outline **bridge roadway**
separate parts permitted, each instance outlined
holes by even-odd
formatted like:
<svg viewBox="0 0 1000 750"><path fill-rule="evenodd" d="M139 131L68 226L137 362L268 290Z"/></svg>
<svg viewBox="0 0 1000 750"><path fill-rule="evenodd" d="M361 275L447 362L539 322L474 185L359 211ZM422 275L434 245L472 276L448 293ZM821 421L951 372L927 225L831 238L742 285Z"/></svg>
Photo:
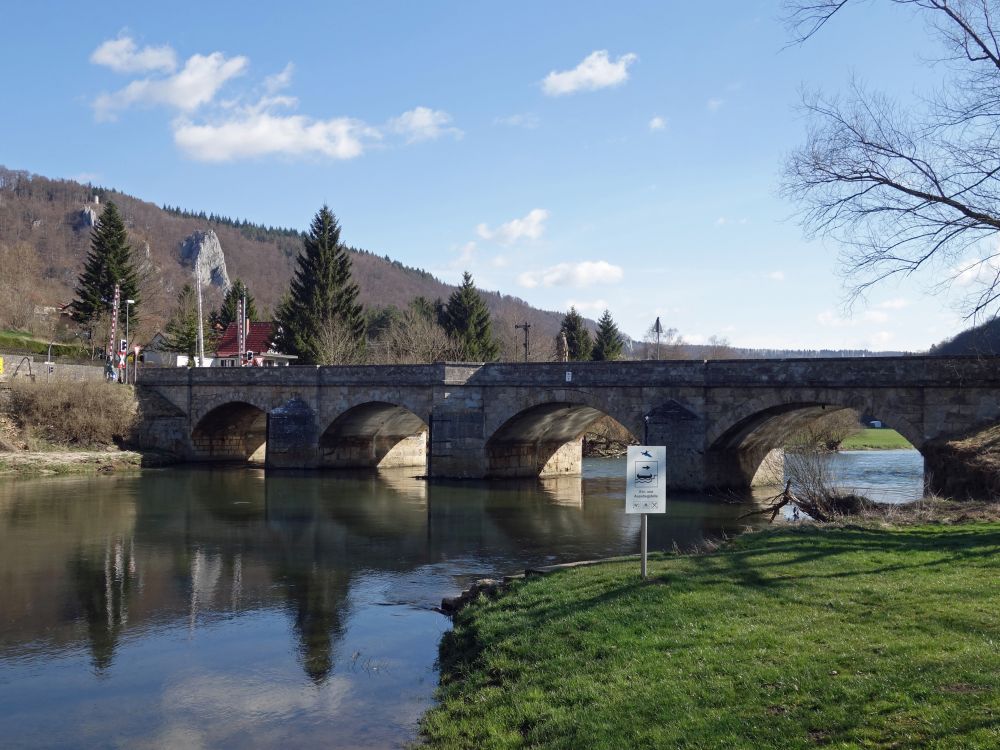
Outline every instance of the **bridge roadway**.
<svg viewBox="0 0 1000 750"><path fill-rule="evenodd" d="M749 486L766 454L819 416L848 407L877 418L902 433L923 455L930 478L951 479L965 470L945 444L1000 423L1000 357L911 357L819 359L466 364L449 363L403 366L350 366L223 369L145 369L139 377L140 444L189 461L263 460L269 468L425 467L431 477L472 478L575 474L581 470L582 434L599 417L610 415L640 439L668 446L664 480L673 489L739 488Z"/></svg>

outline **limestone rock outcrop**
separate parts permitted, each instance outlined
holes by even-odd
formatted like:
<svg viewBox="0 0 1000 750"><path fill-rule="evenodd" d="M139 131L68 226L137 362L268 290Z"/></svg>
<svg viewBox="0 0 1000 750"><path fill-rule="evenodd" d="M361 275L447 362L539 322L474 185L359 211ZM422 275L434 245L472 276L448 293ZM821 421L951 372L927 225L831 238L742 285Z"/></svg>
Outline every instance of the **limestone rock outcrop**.
<svg viewBox="0 0 1000 750"><path fill-rule="evenodd" d="M98 219L98 214L91 206L85 206L80 213L82 222L85 226L94 227L97 225Z"/></svg>
<svg viewBox="0 0 1000 750"><path fill-rule="evenodd" d="M219 240L214 230L199 231L194 232L184 240L181 246L181 262L192 268L198 267L203 285L212 284L225 291L230 287L230 281L226 267L225 257Z"/></svg>

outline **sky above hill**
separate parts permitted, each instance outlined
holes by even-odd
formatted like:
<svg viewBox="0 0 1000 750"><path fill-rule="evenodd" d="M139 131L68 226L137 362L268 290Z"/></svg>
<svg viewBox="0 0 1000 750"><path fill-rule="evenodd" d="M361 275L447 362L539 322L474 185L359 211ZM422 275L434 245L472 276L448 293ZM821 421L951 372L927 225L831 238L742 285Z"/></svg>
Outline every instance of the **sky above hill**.
<svg viewBox="0 0 1000 750"><path fill-rule="evenodd" d="M192 3L11 3L5 8L0 165L113 187L150 201L303 229L324 202L338 215L346 242L431 271L450 283L470 269L479 286L515 295L545 309L577 308L595 319L606 306L625 331L639 339L656 317L696 344L715 334L746 347L923 349L965 327L953 304L962 290L930 295L940 275L930 274L879 287L848 310L836 244L804 239L793 204L778 195L782 160L805 138L806 124L797 110L802 90L842 91L851 75L907 99L938 81L924 24L905 9L878 2L852 7L804 46L790 46L777 2L566 2Z"/></svg>

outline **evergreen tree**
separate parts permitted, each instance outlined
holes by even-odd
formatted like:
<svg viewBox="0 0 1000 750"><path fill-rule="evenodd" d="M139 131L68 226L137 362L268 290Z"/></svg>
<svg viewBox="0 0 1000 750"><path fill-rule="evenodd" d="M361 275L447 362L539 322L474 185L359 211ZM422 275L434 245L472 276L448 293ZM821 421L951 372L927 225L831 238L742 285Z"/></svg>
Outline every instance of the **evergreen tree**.
<svg viewBox="0 0 1000 750"><path fill-rule="evenodd" d="M568 348L568 358L572 361L585 361L591 358L593 343L591 336L583 318L573 306L565 316L561 324L561 332L565 334Z"/></svg>
<svg viewBox="0 0 1000 750"><path fill-rule="evenodd" d="M489 311L474 284L470 272L464 272L462 285L452 293L446 305L442 306L439 311L439 322L447 334L457 341L461 348L463 360L481 362L495 361L499 354L499 344L493 337Z"/></svg>
<svg viewBox="0 0 1000 750"><path fill-rule="evenodd" d="M313 219L309 233L303 237L303 250L297 258L297 267L290 286L289 295L279 308L276 315L280 327L281 345L286 353L298 355L301 364L316 363L320 355L320 338L324 329L334 324L343 329L359 348L364 345L365 321L361 305L357 301L359 288L351 279L351 263L346 248L340 243L340 227L333 213L324 205Z"/></svg>
<svg viewBox="0 0 1000 750"><path fill-rule="evenodd" d="M120 286L120 314L123 318L127 307L130 324L134 324L139 301L138 278L124 222L114 202L108 202L91 234L91 244L71 307L73 318L79 323L89 323L109 311L113 303L115 284ZM131 306L125 304L126 298L136 300Z"/></svg>
<svg viewBox="0 0 1000 750"><path fill-rule="evenodd" d="M591 358L596 361L608 361L620 359L624 343L622 336L607 308L599 319L597 333L592 351Z"/></svg>
<svg viewBox="0 0 1000 750"><path fill-rule="evenodd" d="M177 299L177 305L171 315L165 327L165 339L164 348L168 351L172 351L187 354L189 358L189 362L193 365L197 350L198 321L196 291L190 284L185 284L179 293Z"/></svg>
<svg viewBox="0 0 1000 750"><path fill-rule="evenodd" d="M251 321L260 321L254 299L241 279L236 279L226 292L219 310L211 314L210 321L213 325L218 324L225 330L229 324L237 319L239 300L245 295L247 303L247 318Z"/></svg>

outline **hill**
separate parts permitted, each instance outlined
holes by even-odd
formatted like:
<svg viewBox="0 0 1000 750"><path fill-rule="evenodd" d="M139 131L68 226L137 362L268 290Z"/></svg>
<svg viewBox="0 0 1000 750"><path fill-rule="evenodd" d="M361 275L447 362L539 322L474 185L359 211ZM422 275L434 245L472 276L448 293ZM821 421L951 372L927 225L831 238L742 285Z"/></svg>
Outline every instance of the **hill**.
<svg viewBox="0 0 1000 750"><path fill-rule="evenodd" d="M931 347L930 353L934 355L991 355L1000 354L1000 318L994 318L981 324L961 332L955 336Z"/></svg>
<svg viewBox="0 0 1000 750"><path fill-rule="evenodd" d="M6 280L13 287L21 315L0 309L0 325L30 328L30 312L39 307L53 308L70 301L89 246L91 222L110 199L121 209L133 245L145 267L142 329L147 336L160 327L172 308L178 290L192 279L192 269L182 261L181 249L185 239L197 231L213 230L220 241L230 279L243 278L263 311L273 309L287 289L296 256L302 246L300 230L266 226L239 219L157 205L113 189L35 175L0 167L0 245L7 245L7 267L0 258L0 281ZM360 287L360 299L367 307L390 306L405 307L412 298L446 299L454 288L424 270L409 267L390 257L359 248L350 248L354 275ZM485 290L483 295L493 315L497 331L516 345L514 323L528 321L538 342L551 341L558 332L563 313L540 310L515 297ZM218 305L222 289L210 289L206 307Z"/></svg>

